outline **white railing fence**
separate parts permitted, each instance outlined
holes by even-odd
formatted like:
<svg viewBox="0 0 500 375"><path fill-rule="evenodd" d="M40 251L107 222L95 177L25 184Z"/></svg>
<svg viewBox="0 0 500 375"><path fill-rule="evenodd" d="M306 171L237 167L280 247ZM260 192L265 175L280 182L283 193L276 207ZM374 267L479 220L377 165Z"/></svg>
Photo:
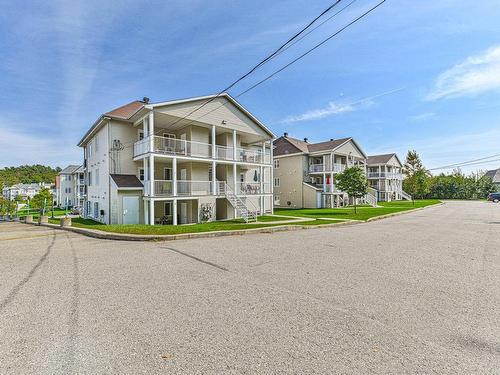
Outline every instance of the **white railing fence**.
<svg viewBox="0 0 500 375"><path fill-rule="evenodd" d="M412 196L409 194L403 191L401 191L401 195L403 199L410 201L412 200Z"/></svg>

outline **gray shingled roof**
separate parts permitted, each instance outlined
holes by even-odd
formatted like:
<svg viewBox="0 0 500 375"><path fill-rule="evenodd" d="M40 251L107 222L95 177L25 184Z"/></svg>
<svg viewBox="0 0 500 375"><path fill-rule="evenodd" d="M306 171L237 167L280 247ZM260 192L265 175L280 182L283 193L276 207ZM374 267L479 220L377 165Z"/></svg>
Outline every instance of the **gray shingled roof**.
<svg viewBox="0 0 500 375"><path fill-rule="evenodd" d="M367 161L367 165L374 164L384 164L390 161L390 159L394 156L398 157L397 156L395 153L389 153L391 154L372 155L368 156Z"/></svg>
<svg viewBox="0 0 500 375"><path fill-rule="evenodd" d="M353 138L346 138L336 139L328 141L316 143L310 143L297 139L287 136L283 136L276 139L273 143L274 147L273 155L277 156L289 154L300 153L308 153L331 150L339 146Z"/></svg>
<svg viewBox="0 0 500 375"><path fill-rule="evenodd" d="M488 170L485 174L485 176L491 177L493 182L496 183L500 183L500 167L499 169L493 170Z"/></svg>
<svg viewBox="0 0 500 375"><path fill-rule="evenodd" d="M71 174L73 173L81 167L82 166L76 165L70 165L68 166L59 172L59 174Z"/></svg>
<svg viewBox="0 0 500 375"><path fill-rule="evenodd" d="M142 182L138 179L136 175L118 174L110 174L111 177L119 189L120 188L143 188L143 186Z"/></svg>

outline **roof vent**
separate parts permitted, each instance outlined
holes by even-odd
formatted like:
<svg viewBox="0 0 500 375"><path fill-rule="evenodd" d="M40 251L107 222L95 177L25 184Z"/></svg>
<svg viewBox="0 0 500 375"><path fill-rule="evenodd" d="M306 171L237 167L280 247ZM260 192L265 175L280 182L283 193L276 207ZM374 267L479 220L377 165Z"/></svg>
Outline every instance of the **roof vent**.
<svg viewBox="0 0 500 375"><path fill-rule="evenodd" d="M151 99L147 97L143 97L143 100L142 101L146 104L148 104L150 100Z"/></svg>
<svg viewBox="0 0 500 375"><path fill-rule="evenodd" d="M308 142L308 138L304 138L304 142L308 143L306 142Z"/></svg>
<svg viewBox="0 0 500 375"><path fill-rule="evenodd" d="M288 136L288 133L286 132L284 132L283 136L286 137Z"/></svg>

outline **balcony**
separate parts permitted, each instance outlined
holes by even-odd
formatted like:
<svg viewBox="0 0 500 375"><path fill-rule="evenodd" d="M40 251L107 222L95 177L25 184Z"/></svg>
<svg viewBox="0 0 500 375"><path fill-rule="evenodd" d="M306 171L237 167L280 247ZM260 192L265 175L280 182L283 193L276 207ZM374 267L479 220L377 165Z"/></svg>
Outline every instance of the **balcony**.
<svg viewBox="0 0 500 375"><path fill-rule="evenodd" d="M368 178L378 178L391 179L395 179L402 180L403 176L401 173L387 172L368 172L367 175Z"/></svg>
<svg viewBox="0 0 500 375"><path fill-rule="evenodd" d="M329 172L339 173L345 170L347 166L346 164L334 163L332 168L331 166L322 164L313 164L309 165L309 171L310 173Z"/></svg>
<svg viewBox="0 0 500 375"><path fill-rule="evenodd" d="M234 148L220 145L216 145L215 152L213 156L212 145L207 143L155 136L153 136L153 140L149 137L134 143L134 158L147 153L152 152L165 155L194 157L199 158L231 161L235 160L237 161L264 164L271 164L271 159L270 152L263 153L263 151L258 149L236 148L236 159L234 156Z"/></svg>
<svg viewBox="0 0 500 375"><path fill-rule="evenodd" d="M236 190L237 194L246 195L264 194L271 193L271 184L269 183L264 183L263 182L262 187L260 182L238 182L237 184L237 188Z"/></svg>

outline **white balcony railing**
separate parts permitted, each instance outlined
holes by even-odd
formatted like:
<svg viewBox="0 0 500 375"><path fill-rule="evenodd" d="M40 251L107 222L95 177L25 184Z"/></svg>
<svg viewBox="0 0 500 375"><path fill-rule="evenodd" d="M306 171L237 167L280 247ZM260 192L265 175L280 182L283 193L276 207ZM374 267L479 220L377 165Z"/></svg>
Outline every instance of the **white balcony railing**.
<svg viewBox="0 0 500 375"><path fill-rule="evenodd" d="M401 173L387 172L368 172L367 175L368 178L377 178L396 179L400 179L400 181L403 177Z"/></svg>
<svg viewBox="0 0 500 375"><path fill-rule="evenodd" d="M269 183L264 183L263 182L262 187L260 182L238 182L237 184L236 193L239 194L243 195L266 194L271 193L271 184Z"/></svg>
<svg viewBox="0 0 500 375"><path fill-rule="evenodd" d="M173 194L173 184L172 180L155 180L154 183L154 195L157 196L172 196ZM147 182L146 181L144 185L149 187Z"/></svg>
<svg viewBox="0 0 500 375"><path fill-rule="evenodd" d="M202 181L182 180L178 180L177 183L177 194L181 196L187 196L212 195L212 181Z"/></svg>
<svg viewBox="0 0 500 375"><path fill-rule="evenodd" d="M171 138L157 136L153 136L153 141L150 136L134 143L134 157L136 157L151 152L168 155L188 156L193 157L222 160L234 160L233 148L231 147L216 145L215 155L212 155L212 145L207 143ZM261 163L271 164L271 160L270 151L264 152L260 149L236 148L236 160L239 161L254 163Z"/></svg>
<svg viewBox="0 0 500 375"><path fill-rule="evenodd" d="M309 165L309 172L313 173L316 172L331 172L338 173L343 171L347 168L346 164L336 163L334 163L332 167L322 164L313 164Z"/></svg>

